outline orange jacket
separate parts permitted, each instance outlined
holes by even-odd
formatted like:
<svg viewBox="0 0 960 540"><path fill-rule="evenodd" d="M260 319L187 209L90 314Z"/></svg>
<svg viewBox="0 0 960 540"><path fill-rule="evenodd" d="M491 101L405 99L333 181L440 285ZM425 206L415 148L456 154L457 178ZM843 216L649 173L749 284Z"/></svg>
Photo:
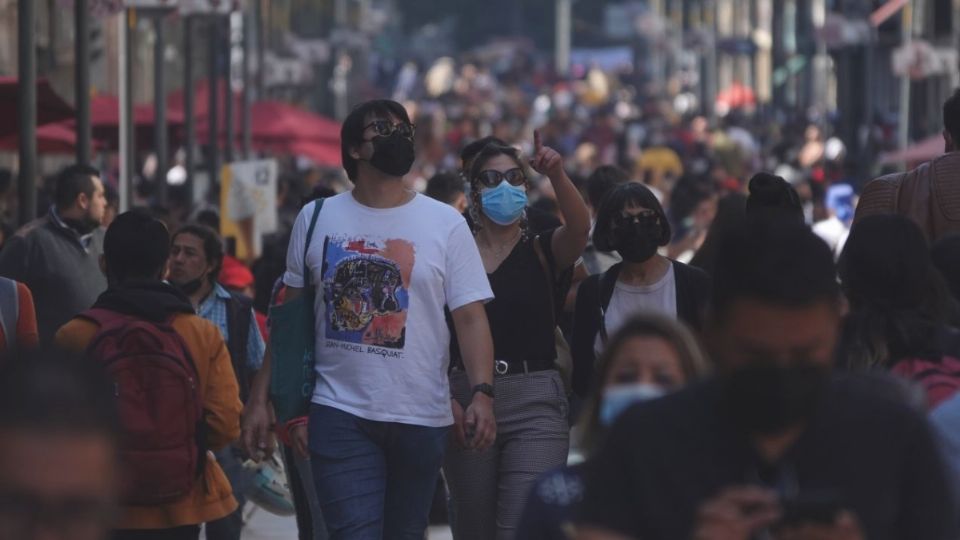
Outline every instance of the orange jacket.
<svg viewBox="0 0 960 540"><path fill-rule="evenodd" d="M177 314L172 325L185 342L196 365L202 391L201 397L207 429L207 445L212 450L220 449L239 438L242 406L229 354L218 329L211 323L195 315ZM232 494L231 486L212 454L208 452L204 478L198 478L193 491L183 499L176 502L158 506L123 506L117 529L159 529L199 524L225 517L236 509L237 503ZM97 324L87 319L75 318L62 327L56 334L56 344L70 352L83 352L97 332Z"/></svg>

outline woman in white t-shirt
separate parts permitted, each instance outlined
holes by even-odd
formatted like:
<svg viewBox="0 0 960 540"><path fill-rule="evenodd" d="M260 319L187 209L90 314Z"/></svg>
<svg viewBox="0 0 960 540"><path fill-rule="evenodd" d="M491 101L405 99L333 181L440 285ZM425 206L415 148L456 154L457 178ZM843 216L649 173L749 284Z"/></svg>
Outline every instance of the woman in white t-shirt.
<svg viewBox="0 0 960 540"><path fill-rule="evenodd" d="M604 348L608 336L614 334L631 316L642 313L653 313L680 320L695 329L699 329L700 317L709 295L710 277L701 270L667 258L658 253L658 249L669 244L671 237L670 223L655 195L646 186L631 182L617 187L605 198L598 212L592 241L598 250L618 252L624 260L604 273L591 276L579 285L575 310L572 350L574 363L573 392L582 398L590 386L595 360Z"/></svg>

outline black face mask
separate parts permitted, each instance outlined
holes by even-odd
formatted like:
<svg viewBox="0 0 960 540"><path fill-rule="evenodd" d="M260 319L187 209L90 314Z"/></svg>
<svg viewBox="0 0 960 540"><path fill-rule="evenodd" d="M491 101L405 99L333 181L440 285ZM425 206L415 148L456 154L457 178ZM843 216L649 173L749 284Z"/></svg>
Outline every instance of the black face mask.
<svg viewBox="0 0 960 540"><path fill-rule="evenodd" d="M625 261L632 263L640 263L648 260L656 254L662 234L662 230L657 222L645 222L631 223L617 226L614 232L614 245L617 251Z"/></svg>
<svg viewBox="0 0 960 540"><path fill-rule="evenodd" d="M759 364L741 368L725 376L723 400L734 419L747 433L768 435L778 433L809 418L814 414L829 381L828 374L824 369L811 365L794 365L787 367Z"/></svg>
<svg viewBox="0 0 960 540"><path fill-rule="evenodd" d="M409 173L415 159L414 145L412 140L400 135L399 131L395 131L387 137L379 136L372 139L374 154L369 161L372 166L386 174L399 177Z"/></svg>
<svg viewBox="0 0 960 540"><path fill-rule="evenodd" d="M189 297L201 289L205 282L205 278L201 277L187 282L182 284L173 284L182 292Z"/></svg>

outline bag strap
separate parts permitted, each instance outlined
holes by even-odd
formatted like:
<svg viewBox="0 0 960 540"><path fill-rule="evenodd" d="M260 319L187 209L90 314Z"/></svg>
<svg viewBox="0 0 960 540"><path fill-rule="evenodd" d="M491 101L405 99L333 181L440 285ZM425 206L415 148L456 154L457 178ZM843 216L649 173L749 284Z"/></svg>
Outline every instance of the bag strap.
<svg viewBox="0 0 960 540"><path fill-rule="evenodd" d="M248 363L248 341L250 333L252 302L244 295L234 292L230 292L230 298L226 303L228 333L227 344L234 370L240 388L241 402L246 403L250 384Z"/></svg>
<svg viewBox="0 0 960 540"><path fill-rule="evenodd" d="M13 350L16 346L16 330L19 317L19 304L18 283L11 279L2 279L0 282L0 324L5 335L7 348Z"/></svg>
<svg viewBox="0 0 960 540"><path fill-rule="evenodd" d="M553 285L555 280L552 268L548 262L541 244L541 236L539 235L534 238L534 250L543 269L547 278L545 282L548 292L548 296L550 304L550 309L554 322L554 327L556 324L557 315L556 310L556 300L554 296L555 293Z"/></svg>
<svg viewBox="0 0 960 540"><path fill-rule="evenodd" d="M311 290L311 272L307 265L307 255L312 239L318 218L325 200L324 198L320 198L315 201L314 210L308 230L304 245L303 259L304 285L305 292Z"/></svg>

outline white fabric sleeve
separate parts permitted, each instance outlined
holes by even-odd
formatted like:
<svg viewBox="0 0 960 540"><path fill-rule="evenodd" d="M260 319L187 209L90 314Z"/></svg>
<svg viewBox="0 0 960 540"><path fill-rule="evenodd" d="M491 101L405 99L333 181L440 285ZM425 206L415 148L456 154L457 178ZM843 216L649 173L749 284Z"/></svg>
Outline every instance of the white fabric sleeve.
<svg viewBox="0 0 960 540"><path fill-rule="evenodd" d="M304 245L316 202L314 202L305 206L300 212L293 227L288 247L286 262L287 267L283 277L283 281L288 287L300 288L304 287L304 273L305 269L304 252Z"/></svg>
<svg viewBox="0 0 960 540"><path fill-rule="evenodd" d="M444 282L447 306L452 311L471 303L479 301L487 302L493 299L493 295L476 242L471 233L465 220L456 224L451 232L446 248L446 272Z"/></svg>

